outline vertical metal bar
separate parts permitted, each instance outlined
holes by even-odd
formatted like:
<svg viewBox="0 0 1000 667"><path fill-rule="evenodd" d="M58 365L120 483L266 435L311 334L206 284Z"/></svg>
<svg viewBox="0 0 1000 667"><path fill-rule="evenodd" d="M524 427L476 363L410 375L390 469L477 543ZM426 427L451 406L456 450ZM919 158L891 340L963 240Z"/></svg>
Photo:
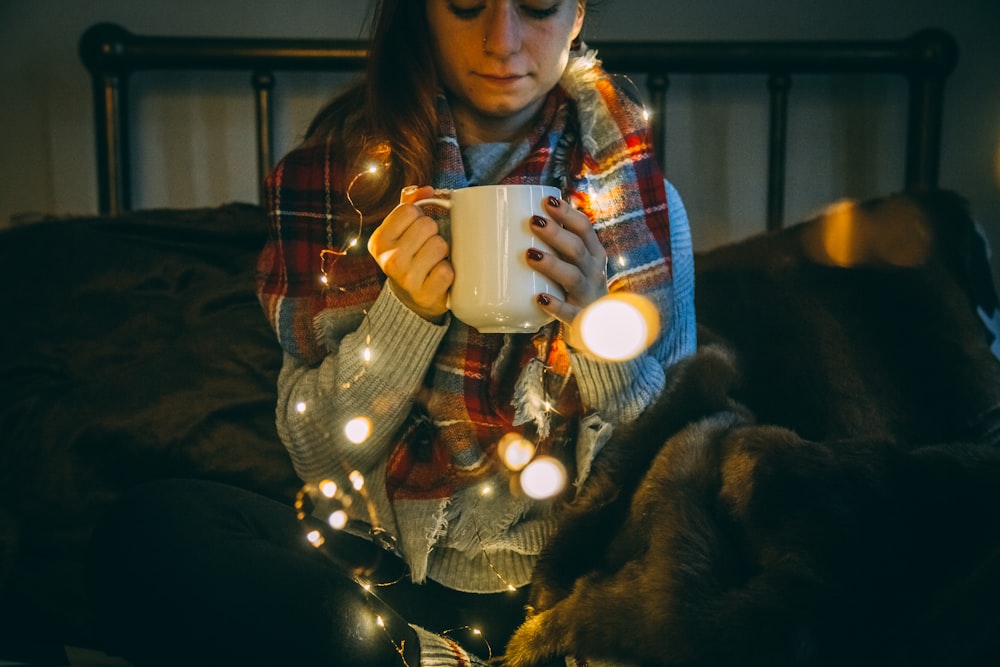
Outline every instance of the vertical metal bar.
<svg viewBox="0 0 1000 667"><path fill-rule="evenodd" d="M272 93L275 83L275 78L271 72L256 71L252 74L251 81L255 93L256 113L257 167L259 195L260 204L264 204L264 182L273 165L273 118Z"/></svg>
<svg viewBox="0 0 1000 667"><path fill-rule="evenodd" d="M938 80L924 77L911 77L909 84L909 101L907 130L905 178L904 187L908 190L921 190L932 189L937 187L940 153L943 90Z"/></svg>
<svg viewBox="0 0 1000 667"><path fill-rule="evenodd" d="M649 93L652 109L652 119L651 128L654 151L662 168L666 169L667 152L666 148L667 108L667 93L669 86L669 77L662 73L650 73L647 78L647 88Z"/></svg>
<svg viewBox="0 0 1000 667"><path fill-rule="evenodd" d="M912 64L908 75L909 89L909 98L906 152L905 188L909 190L932 189L938 185L945 80L954 67L958 56L958 48L955 41L949 34L936 30L926 30L915 35L909 40L912 53Z"/></svg>
<svg viewBox="0 0 1000 667"><path fill-rule="evenodd" d="M131 186L129 158L129 138L128 117L122 112L128 108L128 74L109 74L95 75L92 82L95 120L97 169L98 173L98 206L101 214L117 216L131 208Z"/></svg>
<svg viewBox="0 0 1000 667"><path fill-rule="evenodd" d="M786 172L788 92L791 86L791 77L786 74L772 74L767 81L770 99L770 113L768 143L767 204L767 230L775 230L783 227Z"/></svg>

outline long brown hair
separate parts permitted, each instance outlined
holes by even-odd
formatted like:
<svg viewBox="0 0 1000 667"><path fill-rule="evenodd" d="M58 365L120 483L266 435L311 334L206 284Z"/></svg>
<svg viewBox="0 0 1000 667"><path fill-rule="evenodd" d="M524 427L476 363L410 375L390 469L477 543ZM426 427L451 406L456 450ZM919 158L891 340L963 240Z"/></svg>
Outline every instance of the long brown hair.
<svg viewBox="0 0 1000 667"><path fill-rule="evenodd" d="M364 78L335 98L318 113L307 130L306 141L332 141L334 154L344 165L346 179L364 171L371 162L380 163L383 168L377 178L360 178L351 193L355 205L371 219L381 219L397 203L400 190L407 185L425 185L432 182L435 144L438 129L436 98L439 87L438 75L434 60L426 11L426 0L375 0L370 29L370 45ZM595 4L594 0L576 0L581 6L588 7Z"/></svg>
<svg viewBox="0 0 1000 667"><path fill-rule="evenodd" d="M368 214L380 218L397 203L400 189L408 184L423 185L431 182L437 121L436 98L438 80L432 54L424 0L377 0L374 7L370 32L370 45L364 78L335 98L320 111L307 130L306 141L333 141L334 156L343 161L346 177L363 171L374 161L384 168L377 178L361 178L351 193L355 203Z"/></svg>

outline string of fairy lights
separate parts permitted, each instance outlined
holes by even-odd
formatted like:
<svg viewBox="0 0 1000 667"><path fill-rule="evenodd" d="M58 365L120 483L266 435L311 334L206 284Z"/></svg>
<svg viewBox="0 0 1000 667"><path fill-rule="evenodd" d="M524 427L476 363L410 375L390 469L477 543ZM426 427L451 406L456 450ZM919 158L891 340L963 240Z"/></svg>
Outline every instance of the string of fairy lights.
<svg viewBox="0 0 1000 667"><path fill-rule="evenodd" d="M572 324L567 338L577 347L594 356L608 360L623 361L641 354L658 335L660 323L656 307L646 298L636 294L617 292L604 297L582 311ZM496 452L509 478L511 491L535 500L544 500L561 494L568 482L568 473L563 463L553 456L538 453L538 446L519 432L512 431L503 435L497 443ZM364 475L358 469L345 470L344 480L327 479L302 485L296 496L294 506L300 522L310 516L323 518L331 529L338 531L348 526L351 507L358 501L366 505L373 535L385 534L367 491ZM360 246L365 216L352 199L352 189L360 179L378 175L388 164L388 149L381 145L376 148L376 160L352 178L345 192L346 200L358 217L356 232L347 236L338 248L333 241L332 216L327 219L327 247L321 251L321 275L317 278L325 289L343 289L331 284L330 275L335 262ZM365 415L356 415L345 419L343 433L349 442L361 446L373 432L372 420ZM368 594L378 587L390 586L400 581L372 582L369 578L377 567L377 562L355 565L352 574L356 583ZM373 611L373 620L399 655L404 667L409 667L404 654L405 640L398 641L391 635L382 617ZM508 591L516 590L490 558L484 547L481 552L488 567ZM445 636L464 629L483 642L492 660L492 647L479 628L464 626L439 633ZM313 547L321 550L326 541L321 530L309 529L304 536ZM361 352L364 367L373 362L371 340L369 335ZM488 481L479 487L479 500L488 498L496 491ZM306 402L298 402L295 410L308 418L309 408ZM542 403L545 411L553 411L552 397L546 396ZM473 514L480 504L478 499L470 510ZM476 523L476 537L482 542Z"/></svg>

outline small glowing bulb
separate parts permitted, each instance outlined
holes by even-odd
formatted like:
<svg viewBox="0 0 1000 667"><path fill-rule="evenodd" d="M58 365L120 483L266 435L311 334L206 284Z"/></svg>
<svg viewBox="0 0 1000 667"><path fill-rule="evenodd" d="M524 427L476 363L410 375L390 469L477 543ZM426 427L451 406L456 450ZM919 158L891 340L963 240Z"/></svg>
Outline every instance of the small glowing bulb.
<svg viewBox="0 0 1000 667"><path fill-rule="evenodd" d="M618 265L622 267L626 266L627 261L624 255L619 255L617 259L617 261Z"/></svg>
<svg viewBox="0 0 1000 667"><path fill-rule="evenodd" d="M646 121L650 120L651 115L648 109L644 107L643 110L643 116Z"/></svg>
<svg viewBox="0 0 1000 667"><path fill-rule="evenodd" d="M537 500L553 497L564 489L567 481L567 475L565 467L557 459L547 456L540 456L525 467L520 476L520 485L526 495Z"/></svg>
<svg viewBox="0 0 1000 667"><path fill-rule="evenodd" d="M320 492L327 498L332 498L336 495L337 491L337 487L336 483L330 480L324 480L320 482L319 487Z"/></svg>
<svg viewBox="0 0 1000 667"><path fill-rule="evenodd" d="M364 477L359 471L355 470L350 473L349 478L351 482L353 487L356 491L360 491L364 485Z"/></svg>
<svg viewBox="0 0 1000 667"><path fill-rule="evenodd" d="M331 527L337 530L341 530L347 525L348 519L347 513L342 510L337 510L330 514L328 518L328 522Z"/></svg>
<svg viewBox="0 0 1000 667"><path fill-rule="evenodd" d="M329 281L327 276L324 274L320 276L319 280L322 284L327 285L328 285Z"/></svg>
<svg viewBox="0 0 1000 667"><path fill-rule="evenodd" d="M486 496L490 495L491 494L493 490L492 486L488 485L484 485L481 489L481 495Z"/></svg>
<svg viewBox="0 0 1000 667"><path fill-rule="evenodd" d="M374 174L377 173L378 169L376 165L374 164L370 164L367 170L370 174Z"/></svg>
<svg viewBox="0 0 1000 667"><path fill-rule="evenodd" d="M347 423L344 430L346 436L353 444L359 444L367 440L371 433L372 426L370 420L365 417L356 417Z"/></svg>
<svg viewBox="0 0 1000 667"><path fill-rule="evenodd" d="M301 401L297 403L296 404L295 408L298 413L301 414L305 413L307 406L305 402Z"/></svg>
<svg viewBox="0 0 1000 667"><path fill-rule="evenodd" d="M319 547L322 546L325 540L320 532L316 530L311 530L313 531L308 532L306 536L308 541L315 547Z"/></svg>
<svg viewBox="0 0 1000 667"><path fill-rule="evenodd" d="M359 579L358 582L361 587L366 591L371 591L372 585L370 581L362 579Z"/></svg>
<svg viewBox="0 0 1000 667"><path fill-rule="evenodd" d="M475 628L472 629L473 634L479 636L482 634L480 630L481 629Z"/></svg>
<svg viewBox="0 0 1000 667"><path fill-rule="evenodd" d="M385 627L385 623L383 619L379 614L376 618L376 622L378 626L383 628Z"/></svg>
<svg viewBox="0 0 1000 667"><path fill-rule="evenodd" d="M535 445L518 433L511 432L504 435L498 443L498 453L501 460L510 470L517 471L522 470L531 460L535 453Z"/></svg>
<svg viewBox="0 0 1000 667"><path fill-rule="evenodd" d="M585 348L598 357L613 361L623 361L638 356L653 342L658 334L660 322L657 310L649 299L634 293L619 292L605 296L584 309L573 323L574 332Z"/></svg>
<svg viewBox="0 0 1000 667"><path fill-rule="evenodd" d="M352 248L357 246L358 242L358 237L353 237L348 244L349 245L347 246Z"/></svg>
<svg viewBox="0 0 1000 667"><path fill-rule="evenodd" d="M511 592L516 592L517 588L510 584L507 584L507 590Z"/></svg>

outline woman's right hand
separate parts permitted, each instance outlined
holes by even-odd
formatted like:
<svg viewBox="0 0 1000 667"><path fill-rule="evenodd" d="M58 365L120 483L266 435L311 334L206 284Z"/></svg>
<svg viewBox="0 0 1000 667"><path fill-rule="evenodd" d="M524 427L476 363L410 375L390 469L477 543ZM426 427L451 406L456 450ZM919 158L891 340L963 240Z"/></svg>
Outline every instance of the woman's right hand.
<svg viewBox="0 0 1000 667"><path fill-rule="evenodd" d="M440 233L436 222L412 202L435 196L432 186L403 188L399 204L374 231L368 241L368 250L387 277L389 286L402 303L428 321L439 323L447 311L447 295L454 279L454 271L449 259L449 246Z"/></svg>

